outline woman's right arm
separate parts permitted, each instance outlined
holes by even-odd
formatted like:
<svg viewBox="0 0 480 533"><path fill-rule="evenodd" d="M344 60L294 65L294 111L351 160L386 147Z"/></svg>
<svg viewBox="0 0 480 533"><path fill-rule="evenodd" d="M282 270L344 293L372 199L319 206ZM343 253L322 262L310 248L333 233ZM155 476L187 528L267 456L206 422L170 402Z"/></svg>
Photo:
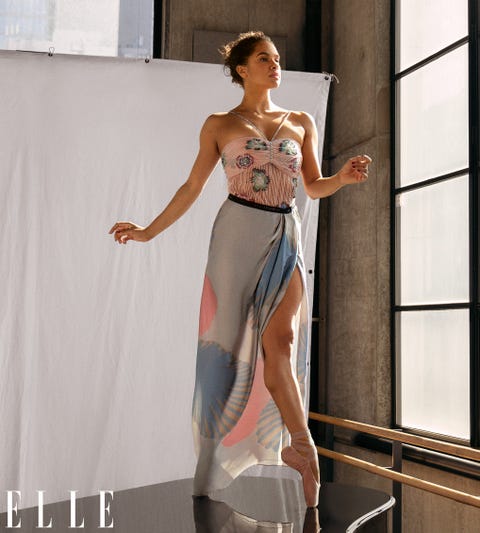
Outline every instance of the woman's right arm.
<svg viewBox="0 0 480 533"><path fill-rule="evenodd" d="M109 232L115 231L115 240L124 244L129 240L147 241L152 239L171 225L186 212L199 196L219 159L219 155L216 140L216 133L218 129L218 118L210 115L205 122L200 133L200 146L199 151L189 176L185 183L179 188L167 206L147 227L142 228L129 222L117 222Z"/></svg>

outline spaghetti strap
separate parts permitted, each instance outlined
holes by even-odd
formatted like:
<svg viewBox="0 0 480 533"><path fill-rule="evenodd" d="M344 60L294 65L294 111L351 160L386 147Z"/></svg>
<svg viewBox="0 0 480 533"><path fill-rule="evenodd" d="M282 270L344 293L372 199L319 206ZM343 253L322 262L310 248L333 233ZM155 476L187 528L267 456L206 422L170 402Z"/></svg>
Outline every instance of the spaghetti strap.
<svg viewBox="0 0 480 533"><path fill-rule="evenodd" d="M288 117L290 115L290 111L288 111L284 116L281 121L271 140L272 141L275 139L278 133L283 125L285 121Z"/></svg>
<svg viewBox="0 0 480 533"><path fill-rule="evenodd" d="M237 112L233 111L229 111L229 113L234 115L238 117L246 122L252 126L261 136L267 140L269 140L268 139L262 130L261 130L251 121L249 119L245 117L241 114Z"/></svg>
<svg viewBox="0 0 480 533"><path fill-rule="evenodd" d="M290 111L286 112L271 139L268 138L263 131L250 120L246 117L239 113L235 111L229 111L228 113L232 114L240 118L249 124L265 139L269 142L273 141L283 125L285 121L288 117L290 115Z"/></svg>

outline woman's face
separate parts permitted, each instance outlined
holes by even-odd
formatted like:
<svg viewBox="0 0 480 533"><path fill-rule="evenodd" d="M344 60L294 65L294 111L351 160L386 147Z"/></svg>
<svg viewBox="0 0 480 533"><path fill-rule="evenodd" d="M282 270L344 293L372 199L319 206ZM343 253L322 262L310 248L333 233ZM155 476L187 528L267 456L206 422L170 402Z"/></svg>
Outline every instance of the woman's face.
<svg viewBox="0 0 480 533"><path fill-rule="evenodd" d="M274 44L268 41L259 41L255 47L253 52L248 58L246 65L240 65L236 68L243 79L244 85L264 87L269 89L279 87L281 79L280 57Z"/></svg>

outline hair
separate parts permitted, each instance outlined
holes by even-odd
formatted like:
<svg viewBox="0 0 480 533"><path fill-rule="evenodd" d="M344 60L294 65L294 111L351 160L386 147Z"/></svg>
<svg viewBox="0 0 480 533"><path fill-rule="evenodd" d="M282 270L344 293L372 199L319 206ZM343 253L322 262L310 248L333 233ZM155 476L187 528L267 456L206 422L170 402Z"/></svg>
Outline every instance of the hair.
<svg viewBox="0 0 480 533"><path fill-rule="evenodd" d="M253 52L257 44L262 41L273 42L270 38L261 31L251 31L239 34L238 38L228 43L219 49L224 61L224 67L226 74L231 76L231 81L243 87L243 80L235 68L239 65L246 65L248 58Z"/></svg>

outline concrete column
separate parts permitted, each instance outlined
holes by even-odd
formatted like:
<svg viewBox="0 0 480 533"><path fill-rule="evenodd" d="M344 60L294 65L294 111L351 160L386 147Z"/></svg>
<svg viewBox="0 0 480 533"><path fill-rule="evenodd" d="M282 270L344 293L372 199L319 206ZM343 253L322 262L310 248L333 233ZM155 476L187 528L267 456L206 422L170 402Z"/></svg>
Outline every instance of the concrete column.
<svg viewBox="0 0 480 533"><path fill-rule="evenodd" d="M390 43L389 0L363 0L359 2L336 0L325 2L322 15L324 39L323 53L325 69L339 77L340 84L332 83L325 151L327 161L325 174L334 174L351 156L367 153L373 158L368 182L343 188L329 199L328 246L327 388L328 414L381 425L389 425L391 408L389 311L390 301L389 277L390 261L389 209L390 195L390 158L389 49Z"/></svg>

